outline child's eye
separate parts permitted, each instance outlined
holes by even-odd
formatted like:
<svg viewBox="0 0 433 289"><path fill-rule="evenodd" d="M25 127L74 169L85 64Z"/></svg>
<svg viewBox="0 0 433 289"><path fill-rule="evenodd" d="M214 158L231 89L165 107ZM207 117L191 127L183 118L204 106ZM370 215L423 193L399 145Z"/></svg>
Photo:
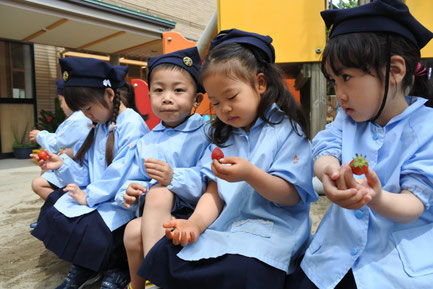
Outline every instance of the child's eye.
<svg viewBox="0 0 433 289"><path fill-rule="evenodd" d="M177 93L184 92L184 89L180 88L176 88L175 91Z"/></svg>
<svg viewBox="0 0 433 289"><path fill-rule="evenodd" d="M235 95L233 96L228 98L229 100L233 100L237 95Z"/></svg>
<svg viewBox="0 0 433 289"><path fill-rule="evenodd" d="M152 92L160 92L164 91L160 88L156 88L152 90L154 91Z"/></svg>
<svg viewBox="0 0 433 289"><path fill-rule="evenodd" d="M348 81L351 77L350 75L344 74L343 73L342 77L344 81Z"/></svg>
<svg viewBox="0 0 433 289"><path fill-rule="evenodd" d="M213 106L216 106L220 103L212 103Z"/></svg>

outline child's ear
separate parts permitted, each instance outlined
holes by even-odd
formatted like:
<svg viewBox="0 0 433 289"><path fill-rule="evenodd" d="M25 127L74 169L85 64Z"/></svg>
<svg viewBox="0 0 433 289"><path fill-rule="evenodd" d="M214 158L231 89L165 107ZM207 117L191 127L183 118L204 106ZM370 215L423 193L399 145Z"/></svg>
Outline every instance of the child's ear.
<svg viewBox="0 0 433 289"><path fill-rule="evenodd" d="M259 94L261 95L266 91L267 87L267 83L266 79L264 75L264 73L258 73L256 76L256 88Z"/></svg>
<svg viewBox="0 0 433 289"><path fill-rule="evenodd" d="M392 57L391 55L390 74L390 80L391 82L395 81L395 84L401 83L406 74L406 64L404 58L398 55L393 55Z"/></svg>
<svg viewBox="0 0 433 289"><path fill-rule="evenodd" d="M110 88L106 88L105 90L105 94L108 98L109 101L112 102L114 98L115 92L114 94L114 90Z"/></svg>
<svg viewBox="0 0 433 289"><path fill-rule="evenodd" d="M196 108L199 106L203 99L203 93L197 93L195 96L194 100L193 107Z"/></svg>

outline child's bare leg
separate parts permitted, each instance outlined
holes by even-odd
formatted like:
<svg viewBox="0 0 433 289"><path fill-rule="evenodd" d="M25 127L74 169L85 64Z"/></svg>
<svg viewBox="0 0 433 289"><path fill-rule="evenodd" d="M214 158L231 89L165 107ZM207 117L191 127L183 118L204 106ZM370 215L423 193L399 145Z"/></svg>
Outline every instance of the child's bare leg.
<svg viewBox="0 0 433 289"><path fill-rule="evenodd" d="M147 193L141 223L141 227L143 242L143 254L144 258L150 250L155 244L158 241L165 235L165 230L162 226L163 223L172 219L171 212L174 200L174 196L172 192L165 187L158 185L151 188Z"/></svg>
<svg viewBox="0 0 433 289"><path fill-rule="evenodd" d="M48 182L48 181L41 177L38 177L32 180L32 190L37 194L45 201L48 196L53 190Z"/></svg>
<svg viewBox="0 0 433 289"><path fill-rule="evenodd" d="M125 229L124 234L124 245L126 250L131 280L131 284L132 288L145 288L145 280L136 274L141 264L144 259L143 254L142 240L141 225L141 218L137 218L129 222Z"/></svg>

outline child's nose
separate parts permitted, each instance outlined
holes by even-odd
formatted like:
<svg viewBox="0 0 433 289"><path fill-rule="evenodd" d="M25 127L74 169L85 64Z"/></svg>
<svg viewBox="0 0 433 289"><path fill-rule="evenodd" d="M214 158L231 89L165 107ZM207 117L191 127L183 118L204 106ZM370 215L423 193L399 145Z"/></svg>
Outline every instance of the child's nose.
<svg viewBox="0 0 433 289"><path fill-rule="evenodd" d="M172 103L172 94L169 92L168 92L164 94L163 99L163 103Z"/></svg>
<svg viewBox="0 0 433 289"><path fill-rule="evenodd" d="M230 105L226 104L223 106L223 112L230 112L232 109Z"/></svg>
<svg viewBox="0 0 433 289"><path fill-rule="evenodd" d="M341 89L335 88L335 91L337 100L341 102L342 101L347 101L348 98L346 93L345 91Z"/></svg>

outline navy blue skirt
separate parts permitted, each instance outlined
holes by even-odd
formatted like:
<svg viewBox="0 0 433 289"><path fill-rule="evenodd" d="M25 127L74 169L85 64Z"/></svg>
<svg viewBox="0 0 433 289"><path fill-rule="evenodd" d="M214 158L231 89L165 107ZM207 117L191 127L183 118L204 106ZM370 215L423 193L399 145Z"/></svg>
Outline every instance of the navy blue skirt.
<svg viewBox="0 0 433 289"><path fill-rule="evenodd" d="M284 288L286 276L285 272L270 266L256 259L234 254L228 254L215 258L205 259L197 261L184 261L176 256L182 247L173 245L170 239L163 237L150 251L141 265L137 274L157 285L165 289L230 289L256 289L270 288L275 289Z"/></svg>
<svg viewBox="0 0 433 289"><path fill-rule="evenodd" d="M306 275L299 265L296 271L287 278L286 285L285 289L300 289L298 288L307 289L319 289ZM349 270L347 274L343 278L337 285L334 289L356 289L357 287L354 278L352 270Z"/></svg>
<svg viewBox="0 0 433 289"><path fill-rule="evenodd" d="M59 258L85 268L95 271L103 271L115 268L127 268L127 263L126 252L123 243L123 234L126 225L119 228L112 233L96 210L84 215L72 218L67 217L57 210L54 206L55 202L64 194L63 188L51 192L41 209L37 226L30 233L43 242L46 248L56 254Z"/></svg>

